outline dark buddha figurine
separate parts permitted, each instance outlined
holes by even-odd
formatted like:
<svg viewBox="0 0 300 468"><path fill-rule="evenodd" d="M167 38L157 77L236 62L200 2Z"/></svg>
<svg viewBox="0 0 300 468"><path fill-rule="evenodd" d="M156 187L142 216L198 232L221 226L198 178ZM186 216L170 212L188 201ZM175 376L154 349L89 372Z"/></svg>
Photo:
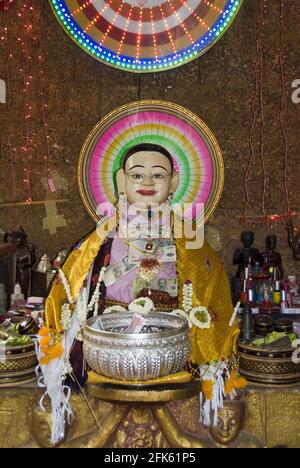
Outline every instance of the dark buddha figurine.
<svg viewBox="0 0 300 468"><path fill-rule="evenodd" d="M251 263L252 268L255 264L257 262L261 263L261 255L258 249L253 248L252 246L254 242L254 231L243 231L241 234L241 241L245 248L240 248L235 251L233 261L233 265L238 265L238 269L236 274L236 278L241 278L242 274L247 266Z"/></svg>
<svg viewBox="0 0 300 468"><path fill-rule="evenodd" d="M292 220L290 220L286 225L286 226L288 233L288 242L290 247L293 251L293 256L294 260L299 261L300 261L300 233L299 231L296 235L294 225Z"/></svg>
<svg viewBox="0 0 300 468"><path fill-rule="evenodd" d="M30 284L31 273L31 269L36 262L35 250L35 246L27 242L27 235L22 226L17 231L13 231L9 232L4 235L4 243L11 243L16 245L17 249L16 254L17 260L17 264L16 281L20 284L21 288L23 294L27 297Z"/></svg>
<svg viewBox="0 0 300 468"><path fill-rule="evenodd" d="M275 269L276 268L279 275L279 278L280 280L284 278L284 273L281 254L278 252L276 252L277 244L277 236L275 235L269 235L266 239L266 250L263 254L264 262L268 266L268 270L271 268Z"/></svg>

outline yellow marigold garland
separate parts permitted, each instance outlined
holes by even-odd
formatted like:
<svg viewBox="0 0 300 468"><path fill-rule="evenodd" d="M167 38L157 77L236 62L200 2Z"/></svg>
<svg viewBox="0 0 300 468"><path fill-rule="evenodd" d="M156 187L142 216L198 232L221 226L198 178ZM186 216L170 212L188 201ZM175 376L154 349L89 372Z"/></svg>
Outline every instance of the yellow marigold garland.
<svg viewBox="0 0 300 468"><path fill-rule="evenodd" d="M235 389L241 389L245 388L248 384L247 380L239 376L237 370L233 370L235 371L232 371L229 378L226 382L225 387L225 393L226 395L230 395Z"/></svg>
<svg viewBox="0 0 300 468"><path fill-rule="evenodd" d="M40 364L45 365L49 364L51 360L56 359L61 357L64 351L64 349L60 342L61 336L57 335L57 333L52 334L48 327L43 327L39 330L38 334L40 338L39 345L40 343L40 350L43 355L40 359Z"/></svg>
<svg viewBox="0 0 300 468"><path fill-rule="evenodd" d="M202 383L202 391L204 395L206 400L212 400L213 398L213 393L214 381L210 380L204 380Z"/></svg>

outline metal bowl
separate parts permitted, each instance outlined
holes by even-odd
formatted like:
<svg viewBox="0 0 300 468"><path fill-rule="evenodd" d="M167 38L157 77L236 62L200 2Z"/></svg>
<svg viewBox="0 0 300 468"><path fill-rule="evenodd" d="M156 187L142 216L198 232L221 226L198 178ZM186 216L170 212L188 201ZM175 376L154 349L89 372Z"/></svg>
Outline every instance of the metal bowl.
<svg viewBox="0 0 300 468"><path fill-rule="evenodd" d="M101 375L120 380L133 381L145 381L179 372L187 361L191 349L189 341L189 329L187 321L181 317L165 313L155 313L145 315L145 325L140 334L127 334L123 332L131 325L133 314L113 314L89 319L86 324L83 336L83 347L84 355L91 369Z"/></svg>

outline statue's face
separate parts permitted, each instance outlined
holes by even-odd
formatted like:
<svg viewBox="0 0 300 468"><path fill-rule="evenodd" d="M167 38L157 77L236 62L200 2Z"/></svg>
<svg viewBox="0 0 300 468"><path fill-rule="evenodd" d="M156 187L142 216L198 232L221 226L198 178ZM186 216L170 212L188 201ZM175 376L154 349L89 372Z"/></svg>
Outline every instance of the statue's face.
<svg viewBox="0 0 300 468"><path fill-rule="evenodd" d="M241 235L241 240L247 248L251 247L254 241L254 233L251 231L243 231Z"/></svg>
<svg viewBox="0 0 300 468"><path fill-rule="evenodd" d="M167 201L170 194L176 191L178 184L178 175L172 172L172 168L168 159L163 155L154 151L142 151L132 155L126 162L125 171L121 170L118 175L118 187L119 193L124 191L130 204L144 205L149 206L155 204L161 204Z"/></svg>
<svg viewBox="0 0 300 468"><path fill-rule="evenodd" d="M44 412L38 408L34 408L32 416L32 431L35 438L40 447L47 448L52 448L51 439L51 416L52 418L51 412Z"/></svg>
<svg viewBox="0 0 300 468"><path fill-rule="evenodd" d="M52 413L50 408L46 408L45 412L40 409L36 404L32 410L31 422L32 428L31 426L32 433L36 441L40 447L45 448L53 448L51 441L51 433L52 417ZM65 427L66 437L68 430L68 426L66 423ZM58 447L65 439L65 438L57 443Z"/></svg>
<svg viewBox="0 0 300 468"><path fill-rule="evenodd" d="M224 407L218 410L218 423L216 427L210 427L209 431L214 440L219 444L223 445L227 445L232 442L236 439L242 427L244 416L243 411L243 407L238 404L225 402Z"/></svg>

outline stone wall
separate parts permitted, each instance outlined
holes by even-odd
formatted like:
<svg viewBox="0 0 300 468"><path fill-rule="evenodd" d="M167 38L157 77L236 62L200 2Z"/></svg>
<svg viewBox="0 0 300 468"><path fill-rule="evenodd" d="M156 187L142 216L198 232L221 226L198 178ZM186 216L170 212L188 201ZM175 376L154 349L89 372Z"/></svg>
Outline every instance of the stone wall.
<svg viewBox="0 0 300 468"><path fill-rule="evenodd" d="M77 189L76 164L81 147L89 131L105 114L123 104L140 99L162 99L172 101L186 107L201 117L215 134L223 151L226 173L225 189L219 206L210 222L221 231L224 248L222 253L228 272L232 271L231 261L234 249L238 246L241 228L239 221L244 201L243 180L249 157L249 130L252 122L251 97L254 89L255 29L259 8L259 0L246 0L232 27L208 53L193 62L174 71L140 76L111 69L88 56L64 34L51 11L47 0L33 0L35 11L33 26L42 52L45 76L43 83L48 104L47 112L53 168L62 179L60 198L68 198L67 202L60 204L59 209L67 221L67 227L59 229L57 234L52 236L41 225L46 212L44 205L13 208L0 207L0 227L6 231L21 223L28 233L30 241L37 245L40 254L47 252L52 256L61 248L70 246L94 226L84 208ZM269 213L285 211L283 182L284 148L278 117L281 93L280 75L278 65L279 31L279 0L271 0L264 28L264 75L265 147L266 164L270 185L266 206ZM300 186L299 181L300 170L299 145L300 105L292 104L292 80L300 77L299 61L300 43L296 34L299 28L300 0L285 0L286 24L284 40L286 47L286 82L287 106L285 115L289 144L289 182L292 209L299 209ZM11 62L12 144L16 161L17 185L17 202L26 199L22 177L23 166L20 153L23 119L22 76L20 72L21 55L16 42L20 27L16 18L16 7L9 12L12 38L15 42L15 56ZM33 141L33 151L31 160L33 199L43 201L46 195L46 188L42 179L46 177L46 168L42 152L42 135L38 106L34 104L31 134ZM6 146L8 127L7 105L0 104L0 135L1 139L0 168L0 203L11 202L11 165ZM278 235L280 246L287 272L294 273L299 272L299 264L293 261L291 252L287 245L285 227L277 224L273 229L254 226L258 247L263 249L265 236L271 231ZM263 182L260 158L256 156L251 181L251 197L259 211ZM5 49L1 45L0 79L6 79ZM35 73L31 87L33 95L37 96L38 86ZM0 13L1 27L4 13Z"/></svg>

